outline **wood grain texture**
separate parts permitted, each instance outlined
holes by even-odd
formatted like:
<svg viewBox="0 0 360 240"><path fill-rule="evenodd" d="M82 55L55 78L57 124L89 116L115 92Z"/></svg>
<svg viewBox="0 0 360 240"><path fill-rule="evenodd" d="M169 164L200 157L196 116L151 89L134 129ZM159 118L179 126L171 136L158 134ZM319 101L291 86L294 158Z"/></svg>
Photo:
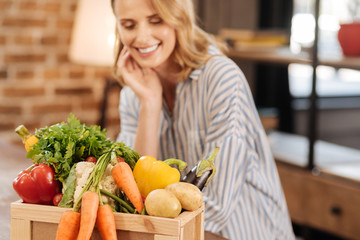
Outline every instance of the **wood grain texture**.
<svg viewBox="0 0 360 240"><path fill-rule="evenodd" d="M360 187L359 183L355 181L351 181L325 173L320 173L319 175L315 175L310 172L303 169L278 162L278 169L288 206L289 211L292 221L302 225L309 226L329 232L350 239L358 239L360 232L359 224L360 220Z"/></svg>
<svg viewBox="0 0 360 240"><path fill-rule="evenodd" d="M192 212L183 212L175 219L140 215L134 214L114 213L115 217L116 227L118 230L118 239L159 239L174 239L183 240L187 239L200 240L204 239L203 217L204 209L204 205L199 209ZM50 206L31 204L25 204L20 201L11 203L11 218L14 225L14 236L11 240L15 240L31 239L44 240L56 235L57 224L59 223L62 213L69 209ZM28 229L31 224L31 229L27 231L22 231L24 235L19 236L15 234L15 230L23 229ZM100 235L95 230L92 240L101 239Z"/></svg>

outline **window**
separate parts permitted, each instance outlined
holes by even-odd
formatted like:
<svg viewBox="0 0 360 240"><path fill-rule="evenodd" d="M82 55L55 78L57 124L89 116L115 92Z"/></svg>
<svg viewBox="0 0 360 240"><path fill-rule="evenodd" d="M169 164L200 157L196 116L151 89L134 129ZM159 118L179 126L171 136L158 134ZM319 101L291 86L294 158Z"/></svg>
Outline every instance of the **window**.
<svg viewBox="0 0 360 240"><path fill-rule="evenodd" d="M349 10L355 7L351 4L355 1L347 0L322 0L320 5L319 26L319 43L318 47L319 55L325 57L340 57L342 54L340 46L337 39L337 33L339 29L340 23L349 21L353 18ZM349 69L336 69L332 67L324 66L319 66L316 71L317 75L317 92L320 97L335 97L360 96L360 71ZM314 38L315 21L313 13L314 0L294 0L294 13L292 21L290 45L291 51L296 53L302 51L310 51L313 44ZM300 97L307 97L311 94L312 75L313 71L312 67L308 65L290 64L289 69L289 78L290 92L295 98Z"/></svg>

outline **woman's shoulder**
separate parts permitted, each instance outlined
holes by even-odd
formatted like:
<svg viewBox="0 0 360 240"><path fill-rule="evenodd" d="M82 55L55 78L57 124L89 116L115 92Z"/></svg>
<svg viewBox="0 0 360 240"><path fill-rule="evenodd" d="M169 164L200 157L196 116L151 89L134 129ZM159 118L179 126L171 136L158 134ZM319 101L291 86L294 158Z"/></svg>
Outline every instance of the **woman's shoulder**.
<svg viewBox="0 0 360 240"><path fill-rule="evenodd" d="M234 61L224 54L222 53L218 50L219 51L212 51L216 53L214 54L210 54L211 58L204 64L203 69L203 76L207 76L207 78L211 78L209 79L216 78L225 77L230 75L233 76L237 76L237 78L233 78L233 80L241 78L245 78L243 74L243 73L239 67Z"/></svg>
<svg viewBox="0 0 360 240"><path fill-rule="evenodd" d="M231 59L218 49L216 46L212 45L208 47L208 53L211 57L210 58L205 64L204 66L209 68L210 69L218 68L222 67L230 68L234 68L234 70L239 70L238 65Z"/></svg>

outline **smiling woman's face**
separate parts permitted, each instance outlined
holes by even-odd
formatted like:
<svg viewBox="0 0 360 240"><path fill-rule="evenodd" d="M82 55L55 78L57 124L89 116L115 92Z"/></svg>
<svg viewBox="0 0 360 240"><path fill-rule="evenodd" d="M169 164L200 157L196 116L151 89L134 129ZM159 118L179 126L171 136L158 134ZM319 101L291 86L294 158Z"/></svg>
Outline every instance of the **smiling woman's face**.
<svg viewBox="0 0 360 240"><path fill-rule="evenodd" d="M150 0L115 0L114 9L117 20L117 25L120 36L120 39L124 46L129 50L131 55L140 66L154 68L158 67L168 61L175 48L176 38L175 29L163 21L153 7Z"/></svg>

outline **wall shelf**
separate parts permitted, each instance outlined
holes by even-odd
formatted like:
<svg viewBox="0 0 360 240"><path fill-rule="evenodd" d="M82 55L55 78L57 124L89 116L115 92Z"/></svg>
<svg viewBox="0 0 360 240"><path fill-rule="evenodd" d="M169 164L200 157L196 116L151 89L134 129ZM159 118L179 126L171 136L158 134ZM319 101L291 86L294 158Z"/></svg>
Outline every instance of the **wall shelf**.
<svg viewBox="0 0 360 240"><path fill-rule="evenodd" d="M241 60L259 62L282 64L298 63L299 64L311 64L312 62L310 57L310 53L306 52L302 52L298 54L293 53L287 46L285 47L281 47L269 49L262 49L258 50L250 49L241 49L241 50L229 47L227 54L230 58L233 58ZM336 55L318 54L318 65L323 65L338 68L347 68L356 69L360 70L360 57L345 57L341 55Z"/></svg>
<svg viewBox="0 0 360 240"><path fill-rule="evenodd" d="M314 158L315 152L314 147L318 137L317 134L317 125L319 109L318 108L318 101L319 99L316 88L317 76L316 70L317 66L322 65L338 68L347 68L360 70L360 57L345 57L341 54L335 55L318 53L319 23L318 24L319 12L320 0L315 0L314 12L315 22L315 35L314 46L307 52L302 52L298 54L293 53L288 46L269 48L258 48L260 49L249 48L237 49L229 47L227 54L229 57L237 60L255 62L287 65L292 63L305 64L311 65L313 68L313 72L311 94L308 99L310 104L308 111L308 148L307 155L308 153L307 169L312 170L315 166Z"/></svg>

